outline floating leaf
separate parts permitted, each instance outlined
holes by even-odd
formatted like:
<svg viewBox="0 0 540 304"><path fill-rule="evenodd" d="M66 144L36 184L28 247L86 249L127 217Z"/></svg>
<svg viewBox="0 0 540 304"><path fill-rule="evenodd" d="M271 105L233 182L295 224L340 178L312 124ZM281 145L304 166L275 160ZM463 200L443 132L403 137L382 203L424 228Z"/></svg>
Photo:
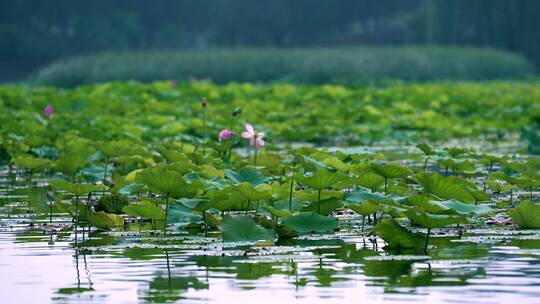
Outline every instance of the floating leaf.
<svg viewBox="0 0 540 304"><path fill-rule="evenodd" d="M301 212L297 214L287 218L283 220L283 225L287 226L291 228L300 234L319 233L330 233L334 231L337 226L338 221L337 218L319 215L319 214L312 212Z"/></svg>
<svg viewBox="0 0 540 304"><path fill-rule="evenodd" d="M236 216L224 215L221 228L223 241L228 242L244 242L269 241L274 242L277 238L276 233L272 230L264 228L256 223L255 220L247 216Z"/></svg>

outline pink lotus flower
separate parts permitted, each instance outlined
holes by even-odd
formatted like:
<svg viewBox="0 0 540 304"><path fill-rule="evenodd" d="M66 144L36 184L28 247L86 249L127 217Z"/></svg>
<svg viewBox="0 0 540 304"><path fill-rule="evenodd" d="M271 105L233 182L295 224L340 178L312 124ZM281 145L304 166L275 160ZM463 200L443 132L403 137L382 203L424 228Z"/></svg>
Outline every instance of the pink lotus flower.
<svg viewBox="0 0 540 304"><path fill-rule="evenodd" d="M177 81L178 80L174 79L170 81L170 84L172 88L175 88L177 85Z"/></svg>
<svg viewBox="0 0 540 304"><path fill-rule="evenodd" d="M50 104L48 104L44 109L43 113L45 117L49 118L53 115L54 111L54 109L52 105Z"/></svg>
<svg viewBox="0 0 540 304"><path fill-rule="evenodd" d="M251 124L247 123L249 124L245 124L246 131L242 132L241 136L244 138L249 140L249 145L254 146L257 148L265 145L265 141L263 140L264 134L263 132L256 132Z"/></svg>
<svg viewBox="0 0 540 304"><path fill-rule="evenodd" d="M231 130L227 129L224 129L219 132L219 138L224 141L232 138L233 132Z"/></svg>

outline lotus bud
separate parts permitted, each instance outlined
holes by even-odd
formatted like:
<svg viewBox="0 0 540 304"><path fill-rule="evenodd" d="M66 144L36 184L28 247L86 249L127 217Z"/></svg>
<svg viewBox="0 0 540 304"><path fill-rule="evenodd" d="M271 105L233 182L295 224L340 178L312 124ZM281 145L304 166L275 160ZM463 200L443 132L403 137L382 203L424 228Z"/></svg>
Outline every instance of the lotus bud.
<svg viewBox="0 0 540 304"><path fill-rule="evenodd" d="M48 104L44 109L43 113L45 117L49 118L53 115L54 111L54 109L52 105L50 104Z"/></svg>
<svg viewBox="0 0 540 304"><path fill-rule="evenodd" d="M232 113L232 116L235 117L237 117L240 113L241 115L242 109L240 107L236 107Z"/></svg>
<svg viewBox="0 0 540 304"><path fill-rule="evenodd" d="M224 141L227 140L231 139L233 132L231 130L227 129L224 129L219 132L219 138Z"/></svg>

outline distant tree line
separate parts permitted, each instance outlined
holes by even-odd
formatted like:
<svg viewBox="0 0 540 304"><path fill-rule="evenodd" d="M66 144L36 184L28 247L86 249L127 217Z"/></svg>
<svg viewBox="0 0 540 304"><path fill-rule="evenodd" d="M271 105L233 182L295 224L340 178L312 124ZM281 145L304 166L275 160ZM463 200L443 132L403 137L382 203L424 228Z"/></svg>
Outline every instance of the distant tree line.
<svg viewBox="0 0 540 304"><path fill-rule="evenodd" d="M490 46L522 53L540 67L540 0L257 0L100 0L84 1L62 0L47 1L39 0L0 0L0 77L6 79L20 77L39 66L64 57L110 50L174 49L253 46L286 47L429 44L480 46Z"/></svg>

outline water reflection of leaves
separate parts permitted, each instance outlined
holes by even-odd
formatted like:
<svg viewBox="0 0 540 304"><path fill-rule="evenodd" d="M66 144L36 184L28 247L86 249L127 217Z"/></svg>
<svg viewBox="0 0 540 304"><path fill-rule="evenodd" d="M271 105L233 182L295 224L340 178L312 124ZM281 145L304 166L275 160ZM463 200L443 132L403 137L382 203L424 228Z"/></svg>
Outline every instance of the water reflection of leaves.
<svg viewBox="0 0 540 304"><path fill-rule="evenodd" d="M164 277L163 274L159 274L149 283L149 289L144 298L145 302L159 303L172 302L184 299L181 294L191 288L197 290L208 289L209 285L194 277Z"/></svg>

